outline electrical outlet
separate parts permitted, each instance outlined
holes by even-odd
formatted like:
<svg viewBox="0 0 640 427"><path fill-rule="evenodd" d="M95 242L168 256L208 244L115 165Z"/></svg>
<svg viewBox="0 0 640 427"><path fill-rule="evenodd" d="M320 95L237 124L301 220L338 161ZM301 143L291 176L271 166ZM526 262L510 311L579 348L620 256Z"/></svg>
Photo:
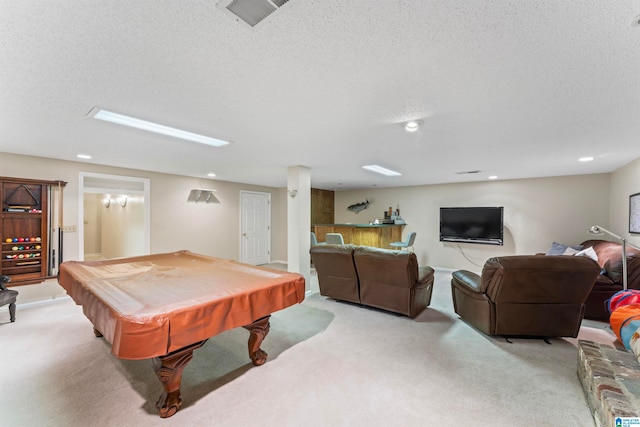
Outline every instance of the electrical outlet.
<svg viewBox="0 0 640 427"><path fill-rule="evenodd" d="M64 232L77 232L77 227L74 225L69 225L67 226L62 226L61 229Z"/></svg>

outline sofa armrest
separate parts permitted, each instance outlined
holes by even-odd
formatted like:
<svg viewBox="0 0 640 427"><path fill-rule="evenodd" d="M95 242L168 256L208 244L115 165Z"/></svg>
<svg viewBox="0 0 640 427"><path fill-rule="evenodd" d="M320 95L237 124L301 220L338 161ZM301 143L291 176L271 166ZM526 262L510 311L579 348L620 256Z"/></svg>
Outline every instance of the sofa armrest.
<svg viewBox="0 0 640 427"><path fill-rule="evenodd" d="M482 289L481 278L478 274L465 270L459 270L452 273L452 278L456 283L457 285L465 287L472 291L476 293L482 293Z"/></svg>
<svg viewBox="0 0 640 427"><path fill-rule="evenodd" d="M418 285L425 284L430 282L434 280L434 269L428 266L420 266L418 272L418 277L417 281Z"/></svg>
<svg viewBox="0 0 640 427"><path fill-rule="evenodd" d="M8 291L8 289L5 285L5 283L7 283L11 281L10 277L5 275L0 275L0 290L7 291Z"/></svg>

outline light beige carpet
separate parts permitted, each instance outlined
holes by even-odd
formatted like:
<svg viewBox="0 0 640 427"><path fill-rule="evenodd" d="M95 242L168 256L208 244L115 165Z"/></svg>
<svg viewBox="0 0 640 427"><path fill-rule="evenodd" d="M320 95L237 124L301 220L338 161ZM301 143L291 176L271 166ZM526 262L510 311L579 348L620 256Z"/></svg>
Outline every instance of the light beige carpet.
<svg viewBox="0 0 640 427"><path fill-rule="evenodd" d="M576 339L553 339L549 345L540 340L513 339L513 344L481 334L457 318L451 305L450 272L437 270L433 304L415 320L328 299L313 293L303 303L272 315L271 330L263 345L270 358L261 368L252 366L246 352L247 331L241 328L224 333L209 340L195 355L184 371L182 387L183 408L170 419L159 419L154 405L162 389L150 361L123 361L111 356L108 343L93 336L91 324L69 298L41 305L19 306L16 323L9 323L7 307L0 309L0 358L2 362L0 408L0 425L7 426L443 426L456 425L491 426L594 426L577 374ZM580 337L610 344L616 339L604 323L585 321Z"/></svg>

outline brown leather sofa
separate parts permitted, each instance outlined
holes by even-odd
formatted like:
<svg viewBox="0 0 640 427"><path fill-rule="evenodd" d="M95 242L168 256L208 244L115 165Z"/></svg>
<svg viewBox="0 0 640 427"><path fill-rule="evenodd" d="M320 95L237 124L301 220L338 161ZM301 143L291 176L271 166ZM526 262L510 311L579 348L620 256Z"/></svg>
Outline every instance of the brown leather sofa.
<svg viewBox="0 0 640 427"><path fill-rule="evenodd" d="M481 276L464 270L454 272L451 281L454 310L465 321L480 331L488 335L550 337L576 337L578 333L585 309L584 303L592 288L600 270L596 262L585 257L521 255L490 258L484 265Z"/></svg>
<svg viewBox="0 0 640 427"><path fill-rule="evenodd" d="M623 289L622 260L622 246L620 243L601 240L588 240L582 243L583 248L593 247L598 259L598 263L602 270L595 282L594 286L585 303L586 307L585 318L594 320L609 321L609 313L605 305L607 300L614 294ZM640 251L634 248L627 246L626 250L627 254L627 284L629 289L640 289Z"/></svg>
<svg viewBox="0 0 640 427"><path fill-rule="evenodd" d="M416 316L430 304L434 278L434 269L426 266L419 267L415 253L362 246L346 245L323 245L312 247L310 251L313 263L317 272L321 295L340 300L348 301L405 315L412 318Z"/></svg>

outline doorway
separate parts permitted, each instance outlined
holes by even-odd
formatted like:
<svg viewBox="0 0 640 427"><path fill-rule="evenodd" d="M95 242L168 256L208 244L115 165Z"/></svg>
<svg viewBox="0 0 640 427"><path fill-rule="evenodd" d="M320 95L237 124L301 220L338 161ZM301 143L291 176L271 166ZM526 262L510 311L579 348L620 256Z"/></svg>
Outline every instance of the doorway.
<svg viewBox="0 0 640 427"><path fill-rule="evenodd" d="M80 172L79 216L83 222L83 226L79 227L79 256L81 260L102 259L143 255L150 254L150 183L148 179L131 177Z"/></svg>
<svg viewBox="0 0 640 427"><path fill-rule="evenodd" d="M255 265L266 264L270 262L270 230L271 226L270 219L271 209L270 200L271 194L257 192L241 191L241 205L240 209L241 215L241 248L240 261L244 263Z"/></svg>

